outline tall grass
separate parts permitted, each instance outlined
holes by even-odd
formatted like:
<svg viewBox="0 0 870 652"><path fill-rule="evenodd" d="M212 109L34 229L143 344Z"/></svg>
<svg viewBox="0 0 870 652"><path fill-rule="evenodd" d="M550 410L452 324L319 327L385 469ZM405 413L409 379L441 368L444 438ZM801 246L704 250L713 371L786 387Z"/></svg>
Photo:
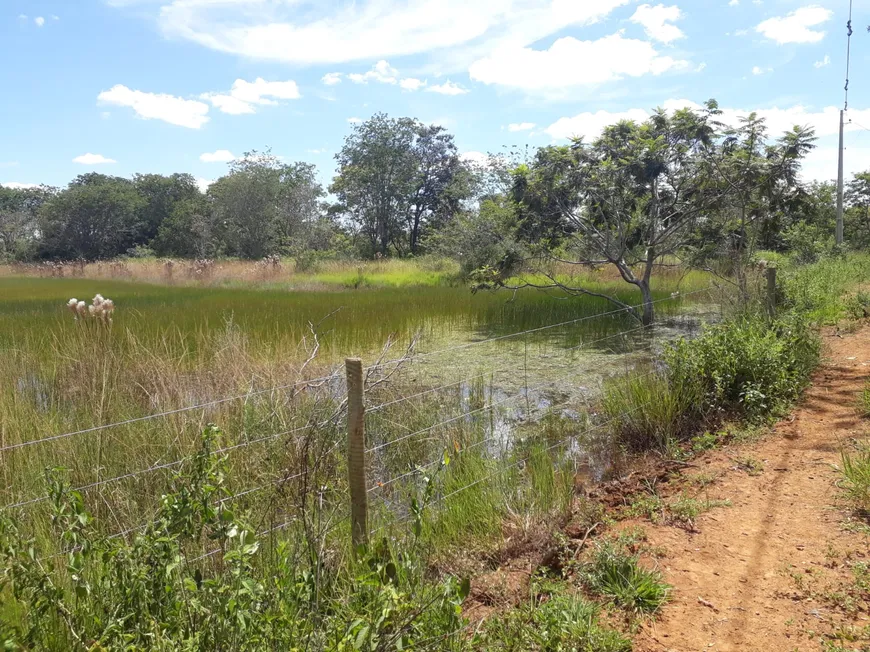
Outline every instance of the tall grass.
<svg viewBox="0 0 870 652"><path fill-rule="evenodd" d="M853 454L847 453L842 453L842 485L848 497L859 511L870 513L870 450L864 450Z"/></svg>

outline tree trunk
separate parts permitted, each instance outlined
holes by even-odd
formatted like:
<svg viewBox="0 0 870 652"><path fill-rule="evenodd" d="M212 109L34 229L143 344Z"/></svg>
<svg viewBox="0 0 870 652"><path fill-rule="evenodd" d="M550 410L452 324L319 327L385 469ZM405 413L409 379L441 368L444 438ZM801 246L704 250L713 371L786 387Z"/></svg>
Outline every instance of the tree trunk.
<svg viewBox="0 0 870 652"><path fill-rule="evenodd" d="M655 318L654 309L654 303L649 281L648 279L642 279L638 281L637 285L641 292L642 296L642 312L641 321L644 326L648 326L653 324Z"/></svg>

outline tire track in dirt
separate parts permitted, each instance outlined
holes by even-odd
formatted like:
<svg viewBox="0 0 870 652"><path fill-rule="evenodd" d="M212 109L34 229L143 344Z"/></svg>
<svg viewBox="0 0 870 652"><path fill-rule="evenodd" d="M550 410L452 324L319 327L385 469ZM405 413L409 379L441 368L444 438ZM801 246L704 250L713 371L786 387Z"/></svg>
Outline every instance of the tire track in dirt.
<svg viewBox="0 0 870 652"><path fill-rule="evenodd" d="M843 528L850 515L836 488L841 451L851 438L867 437L868 429L855 412L855 398L870 374L870 329L864 328L855 334L825 334L825 359L796 411L759 442L718 451L698 460L698 473L715 474L719 479L701 492L701 497L732 500L732 506L716 509L697 518L696 532L638 522L647 532L650 546L664 553L657 563L674 589L672 602L637 637L634 648L641 652L735 651L763 649L769 652L822 649L819 633L829 633L842 626L870 627L866 601L859 600L846 614L837 595L853 581L851 568L843 560L868 560L868 540L866 535ZM738 468L737 460L749 458L763 462L764 471L754 476ZM860 649L870 641L846 643L847 649Z"/></svg>

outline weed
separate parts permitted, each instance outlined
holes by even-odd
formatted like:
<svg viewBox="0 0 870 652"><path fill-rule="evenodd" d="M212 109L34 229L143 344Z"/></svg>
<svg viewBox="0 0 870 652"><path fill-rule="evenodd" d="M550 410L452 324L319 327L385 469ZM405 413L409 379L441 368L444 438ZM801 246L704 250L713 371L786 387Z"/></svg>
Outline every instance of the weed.
<svg viewBox="0 0 870 652"><path fill-rule="evenodd" d="M738 458L734 460L736 469L746 472L749 476L756 476L762 474L764 471L764 463L751 456L747 455Z"/></svg>
<svg viewBox="0 0 870 652"><path fill-rule="evenodd" d="M599 545L583 574L584 584L592 591L611 600L619 606L637 614L654 614L668 599L670 588L663 580L660 572L642 568L637 557L626 553L619 546L608 542Z"/></svg>
<svg viewBox="0 0 870 652"><path fill-rule="evenodd" d="M842 458L842 477L841 484L849 498L860 512L870 512L870 450L856 452L852 454L843 451Z"/></svg>
<svg viewBox="0 0 870 652"><path fill-rule="evenodd" d="M866 382L859 395L858 406L861 416L866 418L870 418L870 381Z"/></svg>

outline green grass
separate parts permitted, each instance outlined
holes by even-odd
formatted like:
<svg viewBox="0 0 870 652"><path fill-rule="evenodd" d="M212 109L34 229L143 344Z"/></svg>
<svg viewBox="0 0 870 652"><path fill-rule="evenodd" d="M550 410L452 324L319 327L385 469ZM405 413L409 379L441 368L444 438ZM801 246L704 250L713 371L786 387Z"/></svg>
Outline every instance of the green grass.
<svg viewBox="0 0 870 652"><path fill-rule="evenodd" d="M795 311L816 322L824 324L833 324L846 317L859 317L864 315L854 312L856 295L854 291L855 287L870 280L870 254L862 253L850 253L837 258L827 258L814 264L802 266L785 265L781 270L780 281L784 290L786 307Z"/></svg>
<svg viewBox="0 0 870 652"><path fill-rule="evenodd" d="M633 613L650 615L658 611L668 599L670 588L662 579L661 573L641 567L637 557L626 552L621 547L605 540L597 548L583 575L584 583L591 591L604 597L621 607Z"/></svg>
<svg viewBox="0 0 870 652"><path fill-rule="evenodd" d="M870 449L851 453L843 452L842 457L842 476L841 485L849 498L857 509L865 513L870 513Z"/></svg>

